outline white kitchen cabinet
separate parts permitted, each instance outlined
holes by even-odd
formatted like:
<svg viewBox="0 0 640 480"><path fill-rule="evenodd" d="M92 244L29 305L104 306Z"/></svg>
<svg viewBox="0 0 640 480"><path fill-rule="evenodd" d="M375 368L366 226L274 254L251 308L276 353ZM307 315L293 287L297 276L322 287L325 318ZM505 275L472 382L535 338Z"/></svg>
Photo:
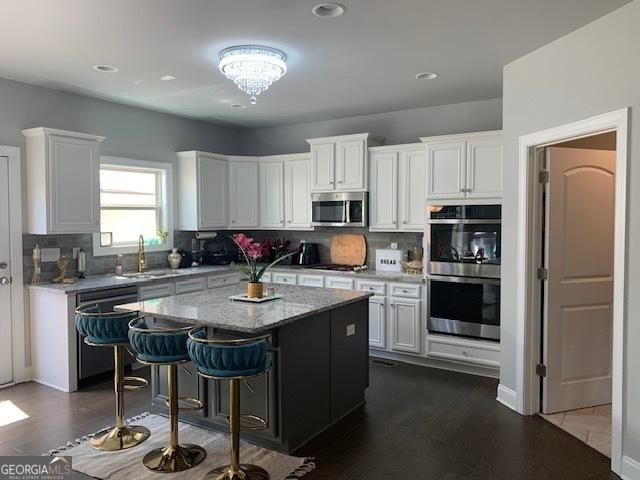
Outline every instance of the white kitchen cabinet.
<svg viewBox="0 0 640 480"><path fill-rule="evenodd" d="M493 131L440 137L425 137L420 140L426 144L427 168L427 198L431 200L464 199L471 198L500 198L502 194L502 131Z"/></svg>
<svg viewBox="0 0 640 480"><path fill-rule="evenodd" d="M366 191L368 187L368 147L382 144L382 138L367 133L311 139L307 139L311 149L311 191L316 192L347 191Z"/></svg>
<svg viewBox="0 0 640 480"><path fill-rule="evenodd" d="M256 228L259 224L259 201L258 160L256 157L229 157L229 183L229 214L228 218L229 222L229 228L233 229L240 228Z"/></svg>
<svg viewBox="0 0 640 480"><path fill-rule="evenodd" d="M100 213L99 171L100 165L100 144L105 137L39 127L21 131L26 136L26 149L28 231L32 234L57 234L90 233L99 231Z"/></svg>
<svg viewBox="0 0 640 480"><path fill-rule="evenodd" d="M370 210L369 215L369 229L372 231L381 230L385 231L392 230L396 230L398 226L397 216L398 212L397 206L398 194L398 151L375 151L372 149L370 156L370 169L371 173L369 203Z"/></svg>
<svg viewBox="0 0 640 480"><path fill-rule="evenodd" d="M205 290L206 280L203 276L198 278L189 279L177 281L175 285L175 291L176 295L200 291Z"/></svg>
<svg viewBox="0 0 640 480"><path fill-rule="evenodd" d="M231 274L221 275L217 275L211 276L207 278L207 289L211 289L239 283L240 281L240 273L233 273Z"/></svg>
<svg viewBox="0 0 640 480"><path fill-rule="evenodd" d="M295 274L286 273L278 272L274 272L272 276L272 281L273 283L293 285L297 285L297 275Z"/></svg>
<svg viewBox="0 0 640 480"><path fill-rule="evenodd" d="M386 298L381 296L374 296L369 298L369 346L374 348L385 349L386 347L386 321L387 313Z"/></svg>
<svg viewBox="0 0 640 480"><path fill-rule="evenodd" d="M177 152L178 161L179 181L178 203L179 209L179 229L193 231L210 230L227 228L228 222L228 194L227 190L228 178L228 161L226 156L197 151Z"/></svg>
<svg viewBox="0 0 640 480"><path fill-rule="evenodd" d="M426 169L425 148L423 144L409 144L392 146L374 147L369 150L370 168L370 231L412 231L423 232L425 223Z"/></svg>
<svg viewBox="0 0 640 480"><path fill-rule="evenodd" d="M164 283L145 286L139 287L138 294L139 301L142 301L170 296L175 295L176 291L175 289L176 285L172 282Z"/></svg>
<svg viewBox="0 0 640 480"><path fill-rule="evenodd" d="M300 274L298 277L298 285L305 286L324 287L324 276L320 275L304 274Z"/></svg>
<svg viewBox="0 0 640 480"><path fill-rule="evenodd" d="M399 218L398 229L402 231L407 231L424 232L426 217L426 186L427 170L426 153L424 148L420 146L401 149L399 154L398 169L398 216Z"/></svg>
<svg viewBox="0 0 640 480"><path fill-rule="evenodd" d="M297 155L288 157L284 162L284 189L285 211L285 228L289 230L307 230L311 229L311 166L310 156L306 155Z"/></svg>
<svg viewBox="0 0 640 480"><path fill-rule="evenodd" d="M264 283L271 283L273 279L273 273L268 271L262 275L261 280Z"/></svg>
<svg viewBox="0 0 640 480"><path fill-rule="evenodd" d="M350 290L354 289L354 285L355 283L354 279L338 276L333 277L328 275L325 279L325 288L348 289Z"/></svg>
<svg viewBox="0 0 640 480"><path fill-rule="evenodd" d="M284 162L281 160L267 160L261 159L259 164L260 178L260 227L267 229L283 229L285 225L284 210Z"/></svg>
<svg viewBox="0 0 640 480"><path fill-rule="evenodd" d="M391 349L395 351L414 353L420 353L420 335L421 313L421 300L415 299L395 297L389 298L389 313L391 325Z"/></svg>
<svg viewBox="0 0 640 480"><path fill-rule="evenodd" d="M497 342L493 342L440 335L428 334L425 336L426 348L426 355L430 357L445 360L478 365L491 368L500 368L500 344Z"/></svg>

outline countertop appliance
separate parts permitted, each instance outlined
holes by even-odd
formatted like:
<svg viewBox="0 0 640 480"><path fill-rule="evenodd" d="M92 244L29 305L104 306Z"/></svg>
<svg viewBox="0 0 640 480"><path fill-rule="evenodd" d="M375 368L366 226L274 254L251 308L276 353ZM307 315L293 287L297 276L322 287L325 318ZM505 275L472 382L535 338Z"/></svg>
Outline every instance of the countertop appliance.
<svg viewBox="0 0 640 480"><path fill-rule="evenodd" d="M191 267L193 259L193 256L191 251L184 249L178 249L178 253L180 253L182 257L180 263L179 268L187 268Z"/></svg>
<svg viewBox="0 0 640 480"><path fill-rule="evenodd" d="M238 251L236 246L228 245L221 241L215 241L209 240L204 243L201 253L201 263L205 265L228 265L238 260Z"/></svg>
<svg viewBox="0 0 640 480"><path fill-rule="evenodd" d="M355 227L368 227L368 192L335 192L333 193L316 193L312 194L312 226Z"/></svg>
<svg viewBox="0 0 640 480"><path fill-rule="evenodd" d="M88 346L80 335L76 331L78 346L78 376L79 384L90 377L106 372L112 372L114 368L113 361L113 348L99 348ZM89 305L97 305L101 312L112 312L115 305L136 302L138 299L138 286L132 286L78 294L77 307L81 307ZM131 365L134 361L134 357L125 350L123 353L123 361L125 366Z"/></svg>
<svg viewBox="0 0 640 480"><path fill-rule="evenodd" d="M315 243L302 242L299 246L298 253L298 265L305 266L317 264L319 260L319 256L318 245Z"/></svg>
<svg viewBox="0 0 640 480"><path fill-rule="evenodd" d="M424 257L424 271L426 275L428 294L428 307L427 324L429 332L500 341L500 279L501 257L501 205L429 205L428 218L425 235L426 253Z"/></svg>

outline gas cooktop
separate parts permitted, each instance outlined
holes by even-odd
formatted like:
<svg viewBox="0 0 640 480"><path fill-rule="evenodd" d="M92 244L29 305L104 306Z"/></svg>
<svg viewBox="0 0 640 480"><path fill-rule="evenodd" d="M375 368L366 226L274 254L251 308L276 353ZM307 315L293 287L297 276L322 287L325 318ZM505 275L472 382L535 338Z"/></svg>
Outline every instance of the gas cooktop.
<svg viewBox="0 0 640 480"><path fill-rule="evenodd" d="M322 270L329 270L351 272L349 271L355 272L362 271L367 269L367 265L358 266L354 266L335 264L317 264L306 267L308 268Z"/></svg>

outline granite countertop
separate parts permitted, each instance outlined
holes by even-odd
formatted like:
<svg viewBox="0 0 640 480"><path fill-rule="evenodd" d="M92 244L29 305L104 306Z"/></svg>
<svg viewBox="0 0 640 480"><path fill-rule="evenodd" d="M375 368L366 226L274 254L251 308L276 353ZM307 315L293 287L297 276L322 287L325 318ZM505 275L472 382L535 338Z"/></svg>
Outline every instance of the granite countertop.
<svg viewBox="0 0 640 480"><path fill-rule="evenodd" d="M197 267L185 268L174 270L165 269L151 270L144 273L152 277L132 277L109 275L102 275L90 277L83 279L76 279L74 283L43 283L35 285L27 285L31 289L43 289L53 291L57 291L66 294L76 294L128 286L135 286L145 284L159 283L178 278L199 275L209 275L233 273L233 270L228 266L201 266ZM165 276L152 276L161 274L165 272L169 273Z"/></svg>
<svg viewBox="0 0 640 480"><path fill-rule="evenodd" d="M293 265L291 266L281 265L277 265L267 270L270 272L277 272L281 271L285 272L324 275L337 276L345 276L357 279L372 279L382 281L414 283L424 283L424 278L422 274L411 274L403 272L383 272L375 270L364 270L356 272L350 271L343 271L319 269Z"/></svg>
<svg viewBox="0 0 640 480"><path fill-rule="evenodd" d="M342 306L364 300L374 294L370 292L282 285L276 285L276 292L284 297L261 303L253 303L229 300L229 296L240 294L244 292L242 285L234 285L207 291L179 295L116 306L116 311L139 311L157 318L183 323L217 328L254 334L261 333L300 319Z"/></svg>

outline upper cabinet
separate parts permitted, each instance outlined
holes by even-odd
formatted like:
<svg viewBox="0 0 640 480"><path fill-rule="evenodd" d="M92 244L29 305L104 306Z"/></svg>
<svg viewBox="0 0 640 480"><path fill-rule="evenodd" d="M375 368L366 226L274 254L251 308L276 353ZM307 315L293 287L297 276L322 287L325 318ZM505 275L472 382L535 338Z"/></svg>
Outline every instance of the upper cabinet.
<svg viewBox="0 0 640 480"><path fill-rule="evenodd" d="M424 137L420 140L426 144L427 168L427 198L431 200L461 199L472 198L500 198L502 194L503 137L501 131L484 132L436 137Z"/></svg>
<svg viewBox="0 0 640 480"><path fill-rule="evenodd" d="M228 222L228 193L227 189L228 177L228 161L225 156L196 151L177 152L179 177L179 229L195 231L227 228Z"/></svg>
<svg viewBox="0 0 640 480"><path fill-rule="evenodd" d="M311 230L311 162L308 154L292 154L260 157L260 228L267 229Z"/></svg>
<svg viewBox="0 0 640 480"><path fill-rule="evenodd" d="M424 230L425 212L426 163L425 154L425 147L421 143L369 148L370 176L370 231L415 231L420 232Z"/></svg>
<svg viewBox="0 0 640 480"><path fill-rule="evenodd" d="M359 134L319 138L313 139L307 139L311 149L311 191L316 192L347 191L366 191L368 187L368 147L380 145L383 139L367 133Z"/></svg>
<svg viewBox="0 0 640 480"><path fill-rule="evenodd" d="M241 228L256 228L259 224L259 213L258 209L259 201L259 162L257 157L239 157L229 157L228 173L229 177L228 185L229 189L229 208L228 225L230 229Z"/></svg>
<svg viewBox="0 0 640 480"><path fill-rule="evenodd" d="M106 137L39 127L21 131L26 137L27 158L26 165L27 172L28 230L30 234L90 233L99 231L100 209L99 171L100 167L100 143Z"/></svg>

